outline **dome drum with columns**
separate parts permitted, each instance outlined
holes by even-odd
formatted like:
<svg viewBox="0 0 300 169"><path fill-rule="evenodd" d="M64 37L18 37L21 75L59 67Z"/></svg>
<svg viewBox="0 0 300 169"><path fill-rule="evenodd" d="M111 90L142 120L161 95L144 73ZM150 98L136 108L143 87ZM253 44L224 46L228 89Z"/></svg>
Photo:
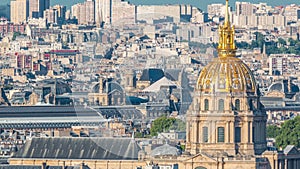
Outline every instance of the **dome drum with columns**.
<svg viewBox="0 0 300 169"><path fill-rule="evenodd" d="M226 2L227 9L224 24L219 27L219 35L218 56L201 71L195 88L193 101L187 114L187 129L186 150L192 154L205 153L212 156L237 156L235 155L253 156L256 154L261 154L266 148L266 115L260 102L260 95L253 74L246 64L235 55L236 51L236 47L234 41L234 27L229 23L228 6L228 0Z"/></svg>

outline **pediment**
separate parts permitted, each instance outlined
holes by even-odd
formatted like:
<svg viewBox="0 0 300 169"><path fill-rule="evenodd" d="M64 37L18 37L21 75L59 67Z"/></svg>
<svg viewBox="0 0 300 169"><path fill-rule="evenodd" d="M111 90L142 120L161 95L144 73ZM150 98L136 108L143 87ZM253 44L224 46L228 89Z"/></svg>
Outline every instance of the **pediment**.
<svg viewBox="0 0 300 169"><path fill-rule="evenodd" d="M216 160L206 155L200 153L196 155L187 159L186 160L185 162L206 162L206 163L209 162L216 162Z"/></svg>
<svg viewBox="0 0 300 169"><path fill-rule="evenodd" d="M297 154L298 156L299 152L294 146L286 146L288 147L284 150L284 154L289 155L293 155Z"/></svg>

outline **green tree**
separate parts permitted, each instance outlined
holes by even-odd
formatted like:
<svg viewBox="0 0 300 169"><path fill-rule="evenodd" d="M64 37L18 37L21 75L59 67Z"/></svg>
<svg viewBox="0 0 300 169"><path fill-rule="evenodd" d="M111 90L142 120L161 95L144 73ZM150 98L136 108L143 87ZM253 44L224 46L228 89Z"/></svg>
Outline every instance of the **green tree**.
<svg viewBox="0 0 300 169"><path fill-rule="evenodd" d="M270 125L268 126L267 127L267 137L270 138L275 138L279 135L280 129L280 128L275 125Z"/></svg>
<svg viewBox="0 0 300 169"><path fill-rule="evenodd" d="M296 118L286 121L283 123L280 129L279 135L276 138L276 144L277 148L278 148L282 147L283 149L288 145L294 145L300 148L300 116L297 116Z"/></svg>
<svg viewBox="0 0 300 169"><path fill-rule="evenodd" d="M284 46L285 45L287 44L285 40L281 38L278 38L278 43Z"/></svg>
<svg viewBox="0 0 300 169"><path fill-rule="evenodd" d="M250 44L247 43L247 42L241 41L243 42L236 42L236 44L237 48L242 49L249 49L250 48Z"/></svg>
<svg viewBox="0 0 300 169"><path fill-rule="evenodd" d="M168 131L173 125L176 120L175 118L169 118L165 116L161 116L163 117L160 117L156 119L152 122L152 126L150 130L151 136L157 136L159 132L161 132Z"/></svg>
<svg viewBox="0 0 300 169"><path fill-rule="evenodd" d="M257 47L261 48L262 50L264 43L265 45L265 38L263 34L259 32L256 32L254 33L256 36Z"/></svg>
<svg viewBox="0 0 300 169"><path fill-rule="evenodd" d="M137 133L133 133L135 134L135 138L143 138L143 133L139 132L135 132Z"/></svg>
<svg viewBox="0 0 300 169"><path fill-rule="evenodd" d="M16 37L21 35L21 33L19 32L14 32L13 35L12 39L13 41L16 40Z"/></svg>
<svg viewBox="0 0 300 169"><path fill-rule="evenodd" d="M170 130L181 131L186 131L186 123L183 121L179 119L175 119L175 120L173 124L170 128Z"/></svg>
<svg viewBox="0 0 300 169"><path fill-rule="evenodd" d="M295 46L297 42L298 41L291 38L289 38L288 41L290 46Z"/></svg>

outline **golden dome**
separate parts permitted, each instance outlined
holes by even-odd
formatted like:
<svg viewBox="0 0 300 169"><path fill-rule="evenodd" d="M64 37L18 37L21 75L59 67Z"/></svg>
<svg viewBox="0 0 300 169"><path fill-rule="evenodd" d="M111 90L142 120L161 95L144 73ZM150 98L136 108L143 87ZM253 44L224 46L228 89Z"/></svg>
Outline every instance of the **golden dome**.
<svg viewBox="0 0 300 169"><path fill-rule="evenodd" d="M218 57L220 58L216 58L202 70L198 79L197 85L196 89L200 90L204 92L256 92L255 80L253 75L251 71L246 64L239 59L234 57L226 57L222 58Z"/></svg>
<svg viewBox="0 0 300 169"><path fill-rule="evenodd" d="M248 66L236 57L236 48L234 40L234 35L235 29L231 24L229 20L228 4L228 0L226 0L226 11L224 24L219 27L219 38L218 53L219 57L215 59L210 63L201 71L197 84L196 89L206 92L256 92L255 80L253 75L251 71Z"/></svg>

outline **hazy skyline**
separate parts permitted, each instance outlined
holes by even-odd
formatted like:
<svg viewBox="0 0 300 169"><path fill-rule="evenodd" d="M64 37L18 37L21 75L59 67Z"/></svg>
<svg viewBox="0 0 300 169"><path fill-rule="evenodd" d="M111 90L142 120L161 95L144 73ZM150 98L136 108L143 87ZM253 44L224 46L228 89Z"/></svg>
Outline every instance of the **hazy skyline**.
<svg viewBox="0 0 300 169"><path fill-rule="evenodd" d="M212 0L208 1L192 0L163 0L165 1L157 0L151 0L153 1L145 0L129 0L129 2L130 2L137 5L161 4L190 4L199 8L205 11L206 11L207 7L207 5L214 3L225 3L225 0ZM296 4L300 5L300 1L298 0L290 0L286 1L278 0L239 0L242 2L248 2L255 3L264 2L272 6L284 5L291 4ZM51 5L59 4L66 5L69 9L70 7L70 6L76 3L83 2L85 1L83 0L73 0L69 1L63 0L51 0ZM4 4L9 2L11 0L0 0L0 4ZM236 1L232 0L230 0L231 7L232 6L234 5Z"/></svg>

